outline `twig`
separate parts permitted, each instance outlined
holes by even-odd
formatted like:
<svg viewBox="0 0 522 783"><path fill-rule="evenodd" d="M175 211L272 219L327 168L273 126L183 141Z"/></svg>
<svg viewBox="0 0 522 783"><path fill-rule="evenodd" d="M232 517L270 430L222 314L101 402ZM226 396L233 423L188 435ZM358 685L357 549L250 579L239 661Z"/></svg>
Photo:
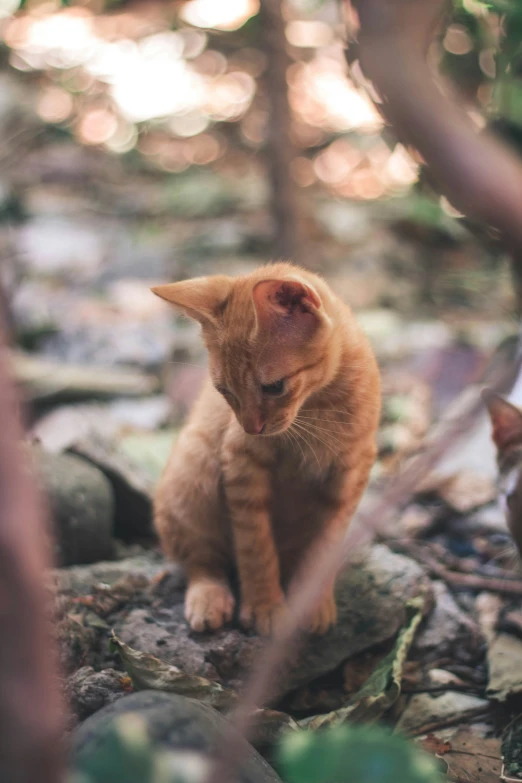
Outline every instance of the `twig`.
<svg viewBox="0 0 522 783"><path fill-rule="evenodd" d="M411 731L406 731L405 736L414 737L436 732L440 730L454 726L471 718L481 717L487 715L490 710L490 705L473 708L462 713L445 717L425 723Z"/></svg>
<svg viewBox="0 0 522 783"><path fill-rule="evenodd" d="M473 590L495 592L509 595L522 596L522 579L511 578L488 577L470 573L464 573L450 570L422 548L412 543L397 545L395 548L408 554L425 565L432 574L442 579L452 587Z"/></svg>

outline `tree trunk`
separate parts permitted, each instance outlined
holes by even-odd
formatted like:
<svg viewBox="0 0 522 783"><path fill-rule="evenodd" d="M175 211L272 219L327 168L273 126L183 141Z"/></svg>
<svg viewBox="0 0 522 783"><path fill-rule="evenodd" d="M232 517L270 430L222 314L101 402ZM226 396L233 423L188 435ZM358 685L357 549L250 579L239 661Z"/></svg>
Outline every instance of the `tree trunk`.
<svg viewBox="0 0 522 783"><path fill-rule="evenodd" d="M303 245L301 232L299 188L291 176L291 163L295 156L295 150L290 137L291 113L288 97L287 72L290 61L286 47L285 26L283 17L281 0L260 0L261 47L267 58L267 67L264 78L264 83L269 106L269 121L266 156L271 188L271 211L274 222L274 248L277 258L299 262L303 261Z"/></svg>

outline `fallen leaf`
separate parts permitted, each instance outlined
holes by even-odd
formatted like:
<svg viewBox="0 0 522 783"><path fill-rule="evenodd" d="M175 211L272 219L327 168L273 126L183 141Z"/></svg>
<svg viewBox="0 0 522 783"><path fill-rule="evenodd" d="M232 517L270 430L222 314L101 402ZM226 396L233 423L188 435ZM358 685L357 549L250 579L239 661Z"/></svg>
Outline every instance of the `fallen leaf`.
<svg viewBox="0 0 522 783"><path fill-rule="evenodd" d="M111 651L119 654L134 689L139 690L160 690L174 693L198 700L218 710L226 710L237 704L237 695L233 690L224 688L221 684L202 677L186 674L177 667L165 663L152 655L134 650L117 637L113 632L110 641ZM285 713L279 711L266 709L256 709L253 714L253 732L251 740L254 747L262 747L275 742L281 734L296 731L298 726L294 719Z"/></svg>
<svg viewBox="0 0 522 783"><path fill-rule="evenodd" d="M429 733L419 744L425 751L435 755L443 755L449 752L452 747L450 742L442 740L432 733Z"/></svg>
<svg viewBox="0 0 522 783"><path fill-rule="evenodd" d="M235 692L226 689L219 683L193 675L188 675L175 666L167 664L152 655L135 650L124 643L113 633L110 640L110 647L112 652L117 652L136 690L143 690L150 689L170 692L196 699L217 709L225 709L235 705L237 698Z"/></svg>
<svg viewBox="0 0 522 783"><path fill-rule="evenodd" d="M298 723L301 727L314 730L327 726L337 726L350 719L364 720L378 718L388 710L397 700L401 692L401 682L408 653L418 628L423 617L428 599L426 595L420 595L407 603L407 622L404 628L400 631L393 649L379 664L359 691L345 706L335 711L303 720Z"/></svg>
<svg viewBox="0 0 522 783"><path fill-rule="evenodd" d="M457 783L499 783L502 766L500 743L500 739L492 738L485 738L467 729L461 729L451 739L451 750L444 756L444 760L448 766L448 780Z"/></svg>

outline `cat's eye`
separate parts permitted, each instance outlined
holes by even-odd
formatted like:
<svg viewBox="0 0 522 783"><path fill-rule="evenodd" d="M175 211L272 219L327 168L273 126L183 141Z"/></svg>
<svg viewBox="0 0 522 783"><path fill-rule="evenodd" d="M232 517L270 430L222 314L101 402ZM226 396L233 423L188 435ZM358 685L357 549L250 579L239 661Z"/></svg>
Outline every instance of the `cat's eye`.
<svg viewBox="0 0 522 783"><path fill-rule="evenodd" d="M279 380L270 384L261 385L261 389L264 394L270 396L278 396L282 394L284 390L284 379Z"/></svg>

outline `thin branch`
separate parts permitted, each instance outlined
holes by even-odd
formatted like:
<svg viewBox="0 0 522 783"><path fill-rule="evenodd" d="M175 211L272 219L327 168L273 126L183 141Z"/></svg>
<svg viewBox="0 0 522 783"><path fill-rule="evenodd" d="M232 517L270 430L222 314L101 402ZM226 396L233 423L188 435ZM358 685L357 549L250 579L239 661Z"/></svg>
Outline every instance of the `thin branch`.
<svg viewBox="0 0 522 783"><path fill-rule="evenodd" d="M454 417L440 425L437 434L422 453L415 458L398 478L391 480L379 499L370 510L358 513L342 544L329 547L316 562L313 576L305 580L300 579L291 586L288 604L288 614L285 625L269 643L258 658L236 709L230 717L236 732L247 734L251 731L255 710L267 703L276 692L277 681L291 657L295 656L298 645L302 640L300 629L305 624L310 610L316 603L333 576L354 559L361 549L371 543L381 530L385 530L389 519L407 504L421 482L445 454L452 450L463 435L471 429L484 408L479 393L469 396ZM236 735L232 731L212 772L211 780L223 783L231 779L231 773L241 753L241 748ZM491 388L503 389L513 374L513 366L505 364L494 367L487 382ZM520 355L516 363L520 367Z"/></svg>

